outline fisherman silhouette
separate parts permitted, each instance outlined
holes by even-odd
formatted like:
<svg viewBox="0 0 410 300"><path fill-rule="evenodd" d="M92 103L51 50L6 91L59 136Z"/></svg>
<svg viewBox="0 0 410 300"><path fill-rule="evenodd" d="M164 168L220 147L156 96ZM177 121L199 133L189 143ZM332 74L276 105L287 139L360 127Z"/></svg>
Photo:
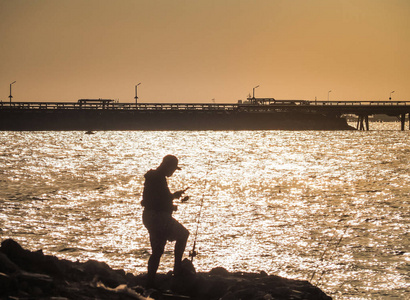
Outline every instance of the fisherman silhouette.
<svg viewBox="0 0 410 300"><path fill-rule="evenodd" d="M177 206L173 204L173 200L181 197L185 190L182 190L171 193L169 189L166 177L172 176L175 171L180 169L178 166L178 159L172 155L168 155L163 158L162 162L156 170L151 169L144 175L145 179L143 194L143 198L141 203L144 208L142 219L144 225L147 229L149 233L152 252L148 262L147 286L154 286L155 276L167 241L176 241L174 253L174 268L173 272L175 276L181 275L182 269L181 261L187 242L189 232L185 227L172 217L172 213L177 210Z"/></svg>

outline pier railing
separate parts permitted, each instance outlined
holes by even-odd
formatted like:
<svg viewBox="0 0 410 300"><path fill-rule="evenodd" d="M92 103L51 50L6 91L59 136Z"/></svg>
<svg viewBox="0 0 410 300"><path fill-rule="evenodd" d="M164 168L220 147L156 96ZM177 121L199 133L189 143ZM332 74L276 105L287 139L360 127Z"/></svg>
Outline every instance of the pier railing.
<svg viewBox="0 0 410 300"><path fill-rule="evenodd" d="M340 116L345 115L356 115L363 118L376 114L383 114L391 116L399 116L403 119L405 114L410 113L410 101L318 101L296 100L280 100L261 98L257 98L250 103L227 103L223 104L211 103L131 103L107 102L100 102L96 101L90 102L6 102L0 102L0 111L58 111L71 110L82 111L91 110L128 111L151 112L164 112L168 111L177 112L190 111L215 113L222 112L250 112L254 113L275 112L292 112L315 113L336 115Z"/></svg>
<svg viewBox="0 0 410 300"><path fill-rule="evenodd" d="M334 107L343 108L349 110L349 108L362 108L367 107L390 108L394 107L399 108L410 108L410 101L318 101L296 100L271 100L269 104L241 103L237 103L231 104L227 103L223 104L211 103L147 103L89 103L67 102L0 102L0 109L6 109L45 110L76 109L90 109L94 110L99 109L122 110L209 110L225 110L229 111L249 108L253 110L258 109L265 110L263 109L281 108L285 107L294 108Z"/></svg>
<svg viewBox="0 0 410 300"><path fill-rule="evenodd" d="M131 103L110 103L106 104L94 103L88 103L84 104L73 102L11 102L13 103L5 102L0 102L0 109L17 109L40 110L44 109L53 110L66 109L70 110L89 109L94 110L99 109L122 110L232 110L238 107L238 104L208 104L186 103L137 103L139 104Z"/></svg>

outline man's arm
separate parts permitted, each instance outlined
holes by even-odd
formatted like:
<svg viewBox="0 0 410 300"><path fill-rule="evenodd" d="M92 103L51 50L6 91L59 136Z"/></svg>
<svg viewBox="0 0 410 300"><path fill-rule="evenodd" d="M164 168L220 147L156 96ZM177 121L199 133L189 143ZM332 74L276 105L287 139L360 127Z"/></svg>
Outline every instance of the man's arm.
<svg viewBox="0 0 410 300"><path fill-rule="evenodd" d="M185 192L189 187L187 188L186 189L174 192L173 195L174 199L179 199Z"/></svg>

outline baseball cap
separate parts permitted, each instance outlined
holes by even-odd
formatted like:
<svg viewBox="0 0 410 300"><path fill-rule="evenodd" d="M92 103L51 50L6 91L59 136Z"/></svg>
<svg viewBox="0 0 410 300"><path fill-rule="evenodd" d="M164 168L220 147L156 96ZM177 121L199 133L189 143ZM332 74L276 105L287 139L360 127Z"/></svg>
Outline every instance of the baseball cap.
<svg viewBox="0 0 410 300"><path fill-rule="evenodd" d="M179 167L178 166L178 158L176 156L172 155L166 155L163 159L162 163L160 164L165 165L167 165L175 167L175 169L180 170L182 169Z"/></svg>

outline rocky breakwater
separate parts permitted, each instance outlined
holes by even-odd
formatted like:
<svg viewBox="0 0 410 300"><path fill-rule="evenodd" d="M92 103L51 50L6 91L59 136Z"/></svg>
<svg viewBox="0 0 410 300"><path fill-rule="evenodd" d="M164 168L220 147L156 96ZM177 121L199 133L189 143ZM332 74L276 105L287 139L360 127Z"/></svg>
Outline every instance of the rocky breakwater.
<svg viewBox="0 0 410 300"><path fill-rule="evenodd" d="M18 243L11 239L7 239L1 243L0 254L0 299L7 299L202 299L206 300L219 299L225 300L246 299L332 299L318 288L305 281L287 279L264 273L231 273L220 267L214 269L207 273L197 273L188 259L184 261L184 274L180 277L175 277L170 274L158 274L156 288L144 288L145 274L135 275L119 270L113 270L107 264L91 260L86 262L74 262L43 254L41 250L33 252L22 248Z"/></svg>

